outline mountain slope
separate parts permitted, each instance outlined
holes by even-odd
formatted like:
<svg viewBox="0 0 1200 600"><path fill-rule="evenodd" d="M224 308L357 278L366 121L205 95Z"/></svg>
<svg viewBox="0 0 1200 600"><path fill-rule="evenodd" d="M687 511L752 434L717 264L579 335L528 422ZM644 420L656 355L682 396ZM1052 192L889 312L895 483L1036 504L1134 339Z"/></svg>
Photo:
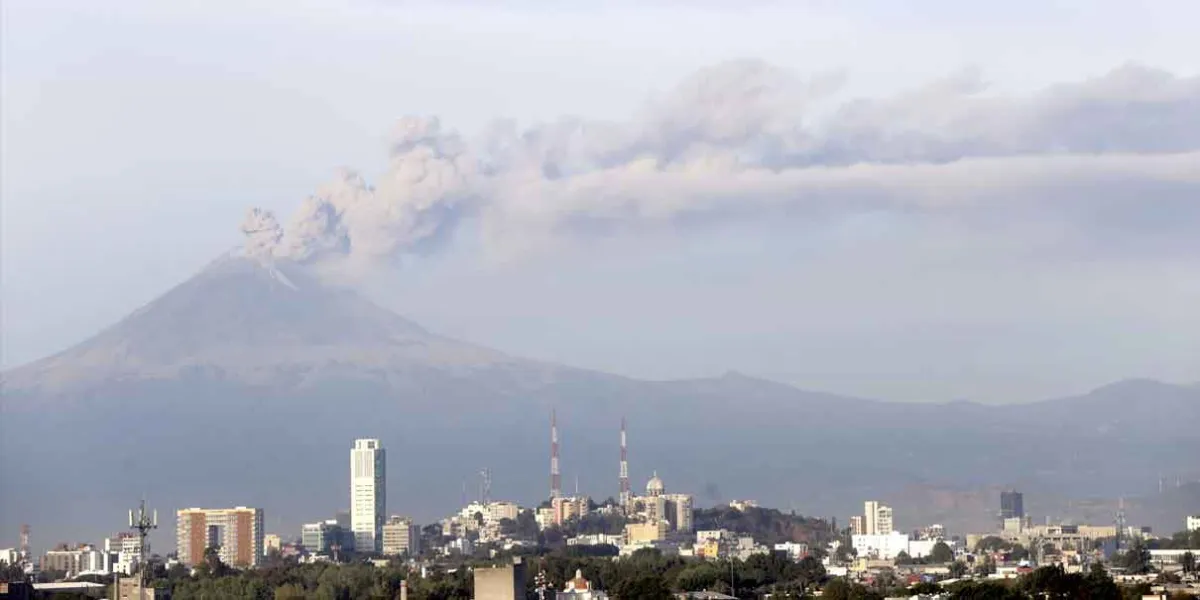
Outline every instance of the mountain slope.
<svg viewBox="0 0 1200 600"><path fill-rule="evenodd" d="M1020 405L903 404L817 393L733 373L714 378L652 382L533 361L435 335L347 290L328 287L298 267L224 258L103 332L62 353L5 373L0 409L0 532L30 521L41 532L96 539L120 528L125 508L145 493L164 512L181 506L242 504L265 507L270 531L294 534L299 523L327 517L347 504L345 454L356 437L379 437L389 451L389 511L428 521L454 509L482 466L493 471L493 495L533 504L545 495L549 409L559 412L564 482L579 477L583 492L602 498L617 492L617 426L623 416L630 422L630 464L635 485L657 470L672 491L693 492L701 505L742 496L809 514L852 514L866 498L902 500L909 486L948 486L962 490L1003 484L1062 497L1126 495L1156 486L1158 473L1200 479L1194 458L1200 451L1200 388L1142 381L1122 382L1079 397ZM901 527L919 526L928 515L918 507L895 506ZM963 523L991 519L973 513Z"/></svg>
<svg viewBox="0 0 1200 600"><path fill-rule="evenodd" d="M5 387L13 392L68 393L111 382L144 379L166 379L200 371L229 380L278 387L302 386L329 374L381 377L411 367L478 368L520 364L531 368L534 362L516 360L499 352L433 335L417 325L373 304L354 292L327 287L301 269L285 264L265 265L247 258L225 257L103 332L70 349L5 374Z"/></svg>

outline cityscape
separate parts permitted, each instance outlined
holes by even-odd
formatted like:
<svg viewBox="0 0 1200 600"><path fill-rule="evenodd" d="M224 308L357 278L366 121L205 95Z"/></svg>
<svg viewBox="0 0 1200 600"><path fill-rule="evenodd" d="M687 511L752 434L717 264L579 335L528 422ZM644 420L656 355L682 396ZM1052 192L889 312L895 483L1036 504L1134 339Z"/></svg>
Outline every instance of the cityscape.
<svg viewBox="0 0 1200 600"><path fill-rule="evenodd" d="M1200 0L915 0L0 0L0 600L1200 600L1200 34Z"/></svg>
<svg viewBox="0 0 1200 600"><path fill-rule="evenodd" d="M31 551L29 525L22 528L20 546L0 550L0 567L8 580L0 590L0 598L32 598L35 592L122 598L189 598L187 587L172 588L172 578L189 577L211 578L295 565L360 565L402 573L393 597L408 600L411 579L437 578L466 568L471 574L471 599L514 600L534 593L540 600L607 600L609 593L584 576L584 569L548 577L545 560L555 554L617 563L648 556L705 564L728 563L733 578L699 582L700 590L683 578L670 586L678 597L711 600L754 596L779 597L831 589L834 579L869 590L920 589L919 595L935 597L960 585L1025 580L1041 569L1063 574L1107 573L1118 584L1180 597L1199 592L1200 515L1180 515L1180 531L1158 534L1149 528L1126 522L1123 508L1107 523L1038 523L1026 510L1022 491L1003 490L996 500L996 526L992 531L954 532L932 523L904 533L896 527L896 509L876 500L864 500L862 513L848 516L843 529L836 518L811 519L762 507L752 500L736 500L710 508L697 508L693 494L670 492L657 472L645 484L643 493L635 492L629 479L626 421L621 419L615 494L600 502L580 493L564 494L561 480L557 415L550 413L549 491L545 500L533 507L491 497L490 471L481 469L479 496L435 523L418 524L411 517L389 513L387 491L387 450L378 438L354 439L349 451L349 509L301 526L300 532L267 531L264 507L182 508L174 511L174 549L152 549L145 534L159 527L158 513L144 504L128 513L129 528L97 543L60 544L36 557ZM788 562L804 572L798 593L794 581L764 585L745 581L739 597L735 565L752 565L757 560ZM760 526L803 522L782 534ZM746 515L757 528L726 514Z"/></svg>

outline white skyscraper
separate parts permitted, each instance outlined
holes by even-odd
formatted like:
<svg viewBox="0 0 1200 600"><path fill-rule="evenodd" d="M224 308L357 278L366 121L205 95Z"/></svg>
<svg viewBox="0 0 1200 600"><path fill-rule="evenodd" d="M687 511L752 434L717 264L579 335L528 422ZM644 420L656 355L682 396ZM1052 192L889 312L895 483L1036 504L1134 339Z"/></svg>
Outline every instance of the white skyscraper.
<svg viewBox="0 0 1200 600"><path fill-rule="evenodd" d="M351 530L354 535L356 549L361 552L382 552L382 528L386 516L385 451L378 439L357 439L351 453Z"/></svg>

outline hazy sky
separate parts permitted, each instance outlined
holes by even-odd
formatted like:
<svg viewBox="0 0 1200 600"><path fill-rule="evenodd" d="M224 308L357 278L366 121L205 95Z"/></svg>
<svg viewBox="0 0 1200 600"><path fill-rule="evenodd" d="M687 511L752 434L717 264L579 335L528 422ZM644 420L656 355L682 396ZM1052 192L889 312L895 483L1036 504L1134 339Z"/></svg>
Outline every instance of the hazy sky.
<svg viewBox="0 0 1200 600"><path fill-rule="evenodd" d="M1200 381L1200 43L1194 35L1200 4L1190 0L974 3L954 1L631 2L58 2L9 0L3 3L2 195L3 365L17 365L65 347L109 324L243 242L237 226L252 205L277 213L284 244L433 330L519 354L643 377L711 376L732 369L825 390L904 400L1025 400L1076 392L1129 376ZM344 165L358 169L372 190L336 176ZM313 229L323 207L338 215L337 227ZM329 258L338 243L354 250Z"/></svg>

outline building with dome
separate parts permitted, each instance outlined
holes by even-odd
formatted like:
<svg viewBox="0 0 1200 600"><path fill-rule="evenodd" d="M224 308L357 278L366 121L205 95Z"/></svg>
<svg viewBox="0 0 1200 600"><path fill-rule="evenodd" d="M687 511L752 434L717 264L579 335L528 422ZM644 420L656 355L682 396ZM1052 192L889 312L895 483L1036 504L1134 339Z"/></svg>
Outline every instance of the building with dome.
<svg viewBox="0 0 1200 600"><path fill-rule="evenodd" d="M664 520L668 524L667 531L689 533L693 530L694 500L690 494L668 494L663 480L655 472L646 485L646 492L644 496L636 496L632 498L627 511L631 519L644 523L656 524Z"/></svg>
<svg viewBox="0 0 1200 600"><path fill-rule="evenodd" d="M608 596L604 592L593 589L589 581L582 576L581 570L577 570L574 578L568 581L565 586L564 590L556 593L556 600L608 600Z"/></svg>

